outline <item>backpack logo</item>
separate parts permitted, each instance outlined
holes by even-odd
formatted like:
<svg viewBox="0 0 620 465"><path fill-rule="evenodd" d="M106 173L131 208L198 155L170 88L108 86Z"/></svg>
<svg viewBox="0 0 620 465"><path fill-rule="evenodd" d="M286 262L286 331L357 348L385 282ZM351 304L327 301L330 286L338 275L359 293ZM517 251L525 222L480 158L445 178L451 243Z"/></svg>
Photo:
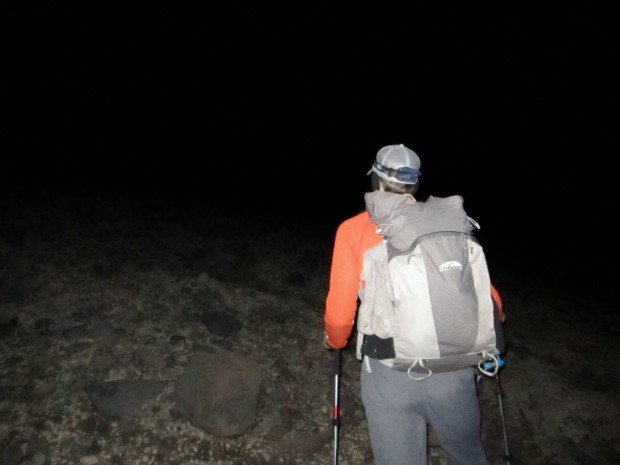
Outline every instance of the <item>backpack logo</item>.
<svg viewBox="0 0 620 465"><path fill-rule="evenodd" d="M444 272L452 270L462 270L462 264L457 261L451 260L453 261L448 261L441 264L439 268L440 272Z"/></svg>

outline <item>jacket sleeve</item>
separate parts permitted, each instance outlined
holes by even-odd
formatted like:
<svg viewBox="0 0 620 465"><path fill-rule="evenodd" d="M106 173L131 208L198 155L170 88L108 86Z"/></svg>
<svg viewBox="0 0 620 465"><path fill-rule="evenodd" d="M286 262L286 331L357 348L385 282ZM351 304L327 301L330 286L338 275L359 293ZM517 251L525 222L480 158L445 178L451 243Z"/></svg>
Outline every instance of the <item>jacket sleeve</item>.
<svg viewBox="0 0 620 465"><path fill-rule="evenodd" d="M494 286L491 286L491 295L493 303L494 311L494 326L496 337L496 347L501 355L504 355L506 351L506 345L504 333L503 329L502 324L505 320L505 314L503 311L503 303L500 294Z"/></svg>
<svg viewBox="0 0 620 465"><path fill-rule="evenodd" d="M357 299L359 286L360 262L351 236L351 232L345 223L338 228L335 240L330 273L329 286L326 302L324 318L325 330L331 346L335 348L341 348L345 346L351 333L357 308Z"/></svg>
<svg viewBox="0 0 620 465"><path fill-rule="evenodd" d="M503 302L499 293L497 289L491 284L491 295L493 302L494 306L494 310L496 311L498 319L503 323L505 320L506 316L504 312L503 306Z"/></svg>

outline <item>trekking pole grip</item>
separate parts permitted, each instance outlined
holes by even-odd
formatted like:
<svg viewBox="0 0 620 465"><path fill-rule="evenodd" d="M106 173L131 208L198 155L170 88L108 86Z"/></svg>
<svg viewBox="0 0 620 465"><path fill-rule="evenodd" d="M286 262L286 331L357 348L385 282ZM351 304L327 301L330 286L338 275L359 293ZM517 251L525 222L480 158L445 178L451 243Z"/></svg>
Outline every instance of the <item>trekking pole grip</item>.
<svg viewBox="0 0 620 465"><path fill-rule="evenodd" d="M332 374L335 375L340 375L341 373L341 350L339 349L334 349L332 352Z"/></svg>
<svg viewBox="0 0 620 465"><path fill-rule="evenodd" d="M341 349L334 349L332 355L332 364L334 379L334 397L333 412L332 423L334 427L334 450L337 451L338 435L338 431L340 424L339 388L340 384L341 360ZM335 452L335 460L337 460L337 452Z"/></svg>

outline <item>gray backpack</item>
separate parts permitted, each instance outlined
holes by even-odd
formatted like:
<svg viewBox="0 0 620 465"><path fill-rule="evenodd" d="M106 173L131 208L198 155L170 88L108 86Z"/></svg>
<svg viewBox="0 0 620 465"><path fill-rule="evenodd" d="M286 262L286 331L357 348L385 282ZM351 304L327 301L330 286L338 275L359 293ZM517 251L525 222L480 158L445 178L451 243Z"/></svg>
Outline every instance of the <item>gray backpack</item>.
<svg viewBox="0 0 620 465"><path fill-rule="evenodd" d="M497 353L490 279L483 248L472 235L473 225L478 225L466 215L461 196L441 198L431 196L426 202L415 202L411 196L376 191L365 195L366 203L372 221L379 225L378 232L383 235L384 241L366 252L363 263L359 296L361 301L358 319L358 354L380 359L394 369L406 371L412 379L424 379L434 372L454 370L477 364L484 373L491 374L497 370Z"/></svg>

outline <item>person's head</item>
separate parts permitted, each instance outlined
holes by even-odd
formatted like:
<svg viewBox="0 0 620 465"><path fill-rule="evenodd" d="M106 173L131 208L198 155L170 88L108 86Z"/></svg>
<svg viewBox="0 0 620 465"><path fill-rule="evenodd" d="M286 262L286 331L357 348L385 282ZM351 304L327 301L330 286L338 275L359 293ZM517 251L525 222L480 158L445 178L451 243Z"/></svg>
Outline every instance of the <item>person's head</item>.
<svg viewBox="0 0 620 465"><path fill-rule="evenodd" d="M415 194L419 185L420 169L421 163L419 157L415 152L401 144L397 145L389 145L382 148L378 151L375 161L371 169L367 174L371 174L371 183L373 190L382 190L399 194Z"/></svg>

